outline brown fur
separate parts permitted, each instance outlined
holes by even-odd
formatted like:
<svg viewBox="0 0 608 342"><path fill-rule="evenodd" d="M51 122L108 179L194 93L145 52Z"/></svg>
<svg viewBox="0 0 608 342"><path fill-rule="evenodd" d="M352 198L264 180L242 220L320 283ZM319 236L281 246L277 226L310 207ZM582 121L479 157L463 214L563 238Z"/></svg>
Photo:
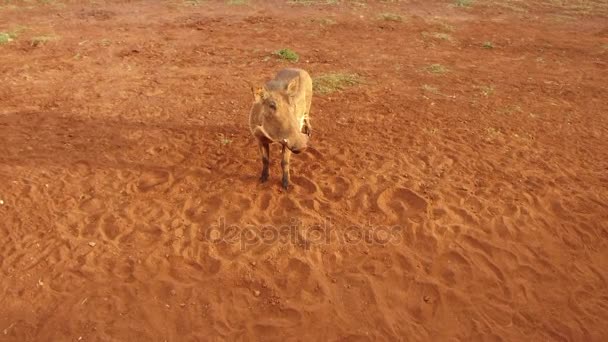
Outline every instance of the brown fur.
<svg viewBox="0 0 608 342"><path fill-rule="evenodd" d="M279 142L282 146L282 164L283 173L282 186L287 189L290 177L289 167L290 157L292 152L296 154L306 149L311 132L310 119L310 110L312 98L312 79L306 71L299 69L283 69L276 74L275 78L258 87L252 87L254 99L249 120L251 132L257 138L263 164L262 174L260 180L264 183L269 177L269 144Z"/></svg>

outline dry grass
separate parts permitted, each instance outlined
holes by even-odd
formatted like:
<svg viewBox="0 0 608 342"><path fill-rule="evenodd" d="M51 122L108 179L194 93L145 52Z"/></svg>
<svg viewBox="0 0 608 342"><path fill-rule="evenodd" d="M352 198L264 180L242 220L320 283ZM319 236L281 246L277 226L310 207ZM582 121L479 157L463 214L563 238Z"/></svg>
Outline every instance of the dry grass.
<svg viewBox="0 0 608 342"><path fill-rule="evenodd" d="M323 94L327 94L343 90L348 87L353 86L358 84L362 81L359 76L355 74L343 73L331 73L318 76L313 79L313 89L316 93Z"/></svg>

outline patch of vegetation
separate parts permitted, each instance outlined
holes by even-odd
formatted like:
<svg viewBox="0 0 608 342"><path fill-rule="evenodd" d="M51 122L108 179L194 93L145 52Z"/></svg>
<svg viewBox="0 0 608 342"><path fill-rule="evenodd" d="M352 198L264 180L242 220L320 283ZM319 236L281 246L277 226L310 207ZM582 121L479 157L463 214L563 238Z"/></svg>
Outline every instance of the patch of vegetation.
<svg viewBox="0 0 608 342"><path fill-rule="evenodd" d="M0 45L6 44L9 43L15 39L16 39L19 34L23 31L27 29L26 27L18 26L9 31L5 32L0 32Z"/></svg>
<svg viewBox="0 0 608 342"><path fill-rule="evenodd" d="M474 1L475 0L456 0L455 3L456 6L459 7L470 7Z"/></svg>
<svg viewBox="0 0 608 342"><path fill-rule="evenodd" d="M447 41L452 41L453 39L451 35L446 33L436 32L431 34L434 38Z"/></svg>
<svg viewBox="0 0 608 342"><path fill-rule="evenodd" d="M331 73L318 76L313 78L313 89L316 93L323 94L327 94L335 92L344 90L345 88L359 84L361 80L359 76L355 74L341 73Z"/></svg>
<svg viewBox="0 0 608 342"><path fill-rule="evenodd" d="M425 91L428 92L435 94L440 94L439 89L435 87L425 84L423 84L421 88Z"/></svg>
<svg viewBox="0 0 608 342"><path fill-rule="evenodd" d="M519 105L512 105L514 106L509 106L501 108L497 110L497 113L503 115L511 115L517 113L523 113L523 111Z"/></svg>
<svg viewBox="0 0 608 342"><path fill-rule="evenodd" d="M482 46L485 49L493 49L494 47L493 43L491 41L487 41L483 43Z"/></svg>
<svg viewBox="0 0 608 342"><path fill-rule="evenodd" d="M197 6L203 3L206 0L184 0L184 3L188 5L195 6Z"/></svg>
<svg viewBox="0 0 608 342"><path fill-rule="evenodd" d="M441 32L432 32L434 33L423 32L422 35L424 37L429 37L440 40L447 41L451 41L454 39L453 38L450 34Z"/></svg>
<svg viewBox="0 0 608 342"><path fill-rule="evenodd" d="M247 0L228 0L227 3L229 5L245 5L247 2Z"/></svg>
<svg viewBox="0 0 608 342"><path fill-rule="evenodd" d="M393 13L381 13L380 15L379 13L379 18L386 21L401 22L403 21L403 17L401 15Z"/></svg>
<svg viewBox="0 0 608 342"><path fill-rule="evenodd" d="M432 94L441 96L449 98L455 98L455 95L447 95L443 93L436 87L425 84L424 83L421 87L421 89L425 92L431 93ZM428 99L428 97L425 96L423 97Z"/></svg>
<svg viewBox="0 0 608 342"><path fill-rule="evenodd" d="M222 133L221 132L218 136L218 137L220 144L224 146L229 144L232 143L232 139L229 138Z"/></svg>
<svg viewBox="0 0 608 342"><path fill-rule="evenodd" d="M529 11L525 8L521 6L525 6L525 3L520 2L522 1L517 1L517 3L513 3L513 1L493 1L492 4L494 6L520 13L526 13Z"/></svg>
<svg viewBox="0 0 608 342"><path fill-rule="evenodd" d="M7 32L0 32L0 45L3 45L8 43L14 40L11 34Z"/></svg>
<svg viewBox="0 0 608 342"><path fill-rule="evenodd" d="M567 14L580 15L587 15L592 14L597 15L604 14L604 15L608 13L608 3L605 1L599 1L577 0L578 1L570 0L550 0L550 3L555 7L559 7L562 12L567 12Z"/></svg>
<svg viewBox="0 0 608 342"><path fill-rule="evenodd" d="M501 130L499 128L493 127L487 127L485 130L487 135L486 140L490 140L500 136L503 134Z"/></svg>
<svg viewBox="0 0 608 342"><path fill-rule="evenodd" d="M431 64L425 68L425 70L431 73L437 74L441 74L447 72L448 70L446 67L440 64Z"/></svg>
<svg viewBox="0 0 608 342"><path fill-rule="evenodd" d="M287 48L283 48L274 52L275 55L282 59L287 60L291 62L296 62L299 60L299 56L296 52L292 50Z"/></svg>
<svg viewBox="0 0 608 342"><path fill-rule="evenodd" d="M58 39L58 37L54 36L36 36L31 39L31 45L34 46L39 46Z"/></svg>
<svg viewBox="0 0 608 342"><path fill-rule="evenodd" d="M440 30L442 30L446 32L453 32L454 30L454 26L451 25L443 22L440 22L436 25L439 25Z"/></svg>
<svg viewBox="0 0 608 342"><path fill-rule="evenodd" d="M487 97L492 94L493 94L494 90L494 86L490 85L484 85L480 86L476 86L475 88L477 89L481 92L483 96Z"/></svg>
<svg viewBox="0 0 608 342"><path fill-rule="evenodd" d="M317 4L326 5L332 5L337 4L337 0L290 0L287 2L291 4L306 5L313 5Z"/></svg>
<svg viewBox="0 0 608 342"><path fill-rule="evenodd" d="M426 133L430 135L434 135L438 133L440 131L436 128L429 128L425 127L421 130Z"/></svg>
<svg viewBox="0 0 608 342"><path fill-rule="evenodd" d="M334 19L328 18L313 18L312 17L311 22L320 24L321 25L332 25L336 24L336 21Z"/></svg>

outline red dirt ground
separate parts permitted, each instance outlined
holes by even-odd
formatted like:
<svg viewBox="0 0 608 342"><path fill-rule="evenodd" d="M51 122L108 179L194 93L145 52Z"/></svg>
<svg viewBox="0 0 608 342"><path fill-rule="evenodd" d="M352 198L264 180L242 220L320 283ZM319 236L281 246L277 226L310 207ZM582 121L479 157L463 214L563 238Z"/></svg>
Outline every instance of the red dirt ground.
<svg viewBox="0 0 608 342"><path fill-rule="evenodd" d="M14 341L383 340L432 341L605 341L608 337L608 8L606 1L475 1L468 7L454 6L452 1L318 1L307 5L276 1L251 1L241 5L217 1L4 1L0 1L0 32L11 32L13 39L0 48L0 341ZM262 82L287 65L305 68L313 77L332 72L357 73L363 82L338 92L314 95L312 148L292 158L293 189L281 190L278 147L271 148L271 181L258 183L261 161L247 125L251 96L247 82ZM279 60L272 51L291 47L302 56L297 64ZM253 233L271 225L284 228L278 241ZM380 13L397 13L403 20L384 20ZM445 73L429 72L432 64L444 65ZM391 241L379 240L391 231Z"/></svg>

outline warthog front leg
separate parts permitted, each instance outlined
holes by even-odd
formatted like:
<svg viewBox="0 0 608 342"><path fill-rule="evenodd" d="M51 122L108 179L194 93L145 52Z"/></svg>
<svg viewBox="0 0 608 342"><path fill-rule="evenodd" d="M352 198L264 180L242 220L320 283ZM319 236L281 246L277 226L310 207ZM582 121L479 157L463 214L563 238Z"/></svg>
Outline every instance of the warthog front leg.
<svg viewBox="0 0 608 342"><path fill-rule="evenodd" d="M290 180L290 170L289 172L290 157L292 153L286 146L283 146L282 155L282 161L281 163L283 175L282 178L282 185L284 189L288 189L289 184Z"/></svg>
<svg viewBox="0 0 608 342"><path fill-rule="evenodd" d="M260 180L262 183L267 181L267 180L269 176L269 144L265 142L260 141L259 144L260 154L261 152L263 166L261 175Z"/></svg>

